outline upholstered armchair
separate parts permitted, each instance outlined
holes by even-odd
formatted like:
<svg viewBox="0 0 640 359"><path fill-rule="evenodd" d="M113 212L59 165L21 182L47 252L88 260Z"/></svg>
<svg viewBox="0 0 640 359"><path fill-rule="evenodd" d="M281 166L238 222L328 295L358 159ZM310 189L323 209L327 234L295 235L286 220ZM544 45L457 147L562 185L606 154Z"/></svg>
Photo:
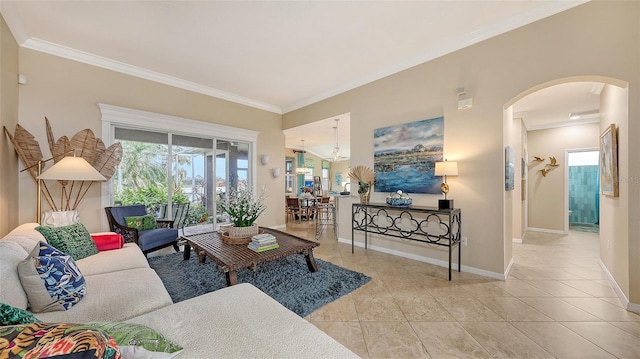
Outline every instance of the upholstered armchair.
<svg viewBox="0 0 640 359"><path fill-rule="evenodd" d="M137 244L146 256L149 253L168 246L173 246L176 251L180 251L177 244L178 236L178 229L173 227L173 221L159 221L160 226L156 225L147 226L142 221L138 227L127 226L127 218L131 222L131 218L141 217L145 217L155 222L155 218L147 213L147 209L145 205L127 205L129 206L107 207L105 209L109 225L111 231L122 234L126 242L133 242ZM144 229L145 225L148 229Z"/></svg>

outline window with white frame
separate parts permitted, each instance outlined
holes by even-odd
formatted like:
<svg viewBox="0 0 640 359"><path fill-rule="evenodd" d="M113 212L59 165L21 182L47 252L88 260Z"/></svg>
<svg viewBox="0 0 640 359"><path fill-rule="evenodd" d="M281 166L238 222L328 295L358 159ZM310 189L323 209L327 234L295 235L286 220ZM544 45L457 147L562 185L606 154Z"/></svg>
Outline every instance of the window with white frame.
<svg viewBox="0 0 640 359"><path fill-rule="evenodd" d="M123 157L112 180L103 185L103 205L143 203L153 210L165 205L170 209L173 202L190 202L188 223L193 225L206 223L219 224L227 221L216 208L229 189L244 190L255 190L256 181L253 169L255 162L255 147L257 139L257 132L182 118L103 104L98 104L102 113L103 135L106 146L119 141L123 149Z"/></svg>

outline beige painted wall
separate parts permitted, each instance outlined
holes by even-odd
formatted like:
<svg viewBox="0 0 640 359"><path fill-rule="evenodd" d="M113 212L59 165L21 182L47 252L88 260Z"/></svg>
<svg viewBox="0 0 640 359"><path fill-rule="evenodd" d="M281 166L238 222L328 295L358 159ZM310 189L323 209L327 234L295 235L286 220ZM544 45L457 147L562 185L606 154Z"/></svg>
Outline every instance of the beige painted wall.
<svg viewBox="0 0 640 359"><path fill-rule="evenodd" d="M596 124L583 125L532 131L528 132L528 143L529 157L537 156L544 158L545 162L539 162L530 159L528 165L529 169L528 180L528 223L530 229L537 229L564 232L565 228L565 218L568 214L568 210L565 206L566 188L565 184L566 174L565 150L575 149L599 148L600 125ZM549 156L553 156L557 159L558 167L549 167ZM540 172L544 167L550 170L545 176Z"/></svg>
<svg viewBox="0 0 640 359"><path fill-rule="evenodd" d="M629 249L629 217L619 215L629 211L630 193L629 194L630 185L638 186L638 180L632 181L629 175L629 151L619 151L618 157L619 169L619 197L600 195L600 245L601 259L615 278L618 284L625 293L629 294L630 264L639 261L640 257ZM611 124L616 124L618 131L618 147L627 149L629 142L628 99L628 90L616 86L606 85L601 95L601 122L599 128L600 134ZM640 300L631 302L640 303ZM638 162L636 158L633 162Z"/></svg>
<svg viewBox="0 0 640 359"><path fill-rule="evenodd" d="M373 129L385 126L444 116L445 120L445 157L459 162L459 176L450 179L451 197L462 210L463 234L469 238L469 246L463 247L462 264L493 273L503 273L507 265L505 242L505 220L511 222L511 213L505 213L503 169L504 127L503 108L520 94L538 85L561 78L587 75L606 76L630 82L632 88L640 87L638 37L639 4L635 2L591 2L369 84L284 115L283 126L287 129L338 113L351 112L351 164L373 166ZM418 244L404 243L380 237L373 240L374 244L392 250L444 260L445 252ZM474 99L474 108L457 111L455 89L463 85ZM348 212L350 206L341 198L340 237L351 238ZM439 196L414 195L414 204L435 205ZM630 117L638 118L640 114L637 102L630 104ZM372 195L372 201L382 201L385 195L377 192ZM629 163L636 175L640 165ZM632 133L639 134L638 128L632 128ZM587 53L591 56L575 56Z"/></svg>
<svg viewBox="0 0 640 359"><path fill-rule="evenodd" d="M331 186L330 190L336 191L340 192L344 190L344 184L350 181L348 176L350 168L350 160L342 160L344 161L332 162L330 166L330 180ZM336 182L336 175L341 173L342 179L341 183Z"/></svg>
<svg viewBox="0 0 640 359"><path fill-rule="evenodd" d="M73 61L26 49L20 49L20 71L29 77L28 85L20 87L20 112L19 123L32 133L39 142L45 158L50 158L45 132L44 116L50 119L55 137L70 136L83 129L89 128L101 138L101 115L96 103L103 103L214 123L259 131L257 150L257 184L259 189L265 186L267 195L267 211L259 220L259 224L269 226L284 223L284 196L284 182L281 177L274 179L270 174L271 165L261 166L259 159L260 154L269 154L273 163L284 163L284 136L281 130L281 115L237 104ZM90 231L107 230L103 226L105 214L101 207L99 186L94 186L79 207L81 220ZM35 221L35 183L24 174L20 174L20 199L18 208L20 223Z"/></svg>
<svg viewBox="0 0 640 359"><path fill-rule="evenodd" d="M0 125L8 129L13 135L18 119L18 85L17 81L18 69L18 46L3 17L0 15ZM0 137L0 238L20 223L16 209L18 201L18 174L17 170L18 162L16 152L6 135L2 133Z"/></svg>

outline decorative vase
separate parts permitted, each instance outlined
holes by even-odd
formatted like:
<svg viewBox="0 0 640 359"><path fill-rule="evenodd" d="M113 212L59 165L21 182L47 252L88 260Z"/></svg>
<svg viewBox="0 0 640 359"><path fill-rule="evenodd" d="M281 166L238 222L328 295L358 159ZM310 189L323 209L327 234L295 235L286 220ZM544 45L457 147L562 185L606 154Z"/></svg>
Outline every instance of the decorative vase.
<svg viewBox="0 0 640 359"><path fill-rule="evenodd" d="M360 202L364 204L368 204L370 200L371 187L370 185L364 193L359 193L360 198Z"/></svg>

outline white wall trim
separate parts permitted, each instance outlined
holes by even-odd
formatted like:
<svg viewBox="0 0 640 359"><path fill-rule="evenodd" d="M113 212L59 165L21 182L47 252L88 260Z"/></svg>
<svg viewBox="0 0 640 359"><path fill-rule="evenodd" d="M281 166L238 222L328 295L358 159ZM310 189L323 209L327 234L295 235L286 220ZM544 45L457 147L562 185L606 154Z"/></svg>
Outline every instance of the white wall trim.
<svg viewBox="0 0 640 359"><path fill-rule="evenodd" d="M217 89L182 79L129 64L108 58L85 52L57 44L37 38L30 37L21 44L22 47L79 62L106 69L167 85L187 90L244 105L279 114L282 114L282 109L278 106L269 104Z"/></svg>
<svg viewBox="0 0 640 359"><path fill-rule="evenodd" d="M557 234L567 234L569 233L562 230L556 230L541 228L531 227L527 227L526 230L529 231L539 232Z"/></svg>
<svg viewBox="0 0 640 359"><path fill-rule="evenodd" d="M232 140L238 140L256 143L259 132L257 131L244 129L212 123L173 116L128 108L101 103L97 103L102 115L103 124L107 122L125 127L131 127L170 131L175 133L180 132L203 135L207 136Z"/></svg>
<svg viewBox="0 0 640 359"><path fill-rule="evenodd" d="M640 313L640 304L632 303L630 302L604 263L600 258L598 262L610 284L616 293L622 304L625 309L632 312Z"/></svg>
<svg viewBox="0 0 640 359"><path fill-rule="evenodd" d="M398 256L447 268L449 265L448 261L445 261L423 256L374 245L368 244L367 249ZM470 273L486 277L501 280L506 280L506 275L501 273L491 272L483 269L462 265L460 269L464 272ZM350 239L338 238L338 242L351 245L352 241ZM364 248L364 242L355 241L354 245L358 247ZM452 263L452 272L458 270L458 264L453 262Z"/></svg>
<svg viewBox="0 0 640 359"><path fill-rule="evenodd" d="M572 126L584 125L596 123L600 123L600 118L599 117L595 118L578 120L574 120L558 122L547 124L531 125L527 127L528 132L529 131L542 130L547 129L558 128Z"/></svg>
<svg viewBox="0 0 640 359"><path fill-rule="evenodd" d="M504 279L502 280L506 280L507 277L508 279L508 275L514 264L514 262L513 258L512 258L509 263L504 273Z"/></svg>
<svg viewBox="0 0 640 359"><path fill-rule="evenodd" d="M519 238L512 238L512 243L515 243L519 244L523 243L523 240Z"/></svg>

